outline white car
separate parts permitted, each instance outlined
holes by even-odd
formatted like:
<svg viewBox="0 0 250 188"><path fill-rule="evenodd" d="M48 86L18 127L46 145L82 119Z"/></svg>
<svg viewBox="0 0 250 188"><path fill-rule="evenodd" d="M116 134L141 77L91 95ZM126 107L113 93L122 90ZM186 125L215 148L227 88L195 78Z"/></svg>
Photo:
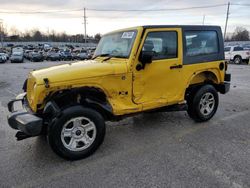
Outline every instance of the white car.
<svg viewBox="0 0 250 188"><path fill-rule="evenodd" d="M249 63L250 55L250 51L248 50L244 50L244 48L239 46L228 46L224 48L225 55L225 59L228 61L231 61L236 64L242 64L240 63L245 62Z"/></svg>
<svg viewBox="0 0 250 188"><path fill-rule="evenodd" d="M5 63L7 60L6 56L0 54L0 63Z"/></svg>
<svg viewBox="0 0 250 188"><path fill-rule="evenodd" d="M6 62L9 58L9 55L7 53L1 52L0 51L0 56L2 56L5 60Z"/></svg>

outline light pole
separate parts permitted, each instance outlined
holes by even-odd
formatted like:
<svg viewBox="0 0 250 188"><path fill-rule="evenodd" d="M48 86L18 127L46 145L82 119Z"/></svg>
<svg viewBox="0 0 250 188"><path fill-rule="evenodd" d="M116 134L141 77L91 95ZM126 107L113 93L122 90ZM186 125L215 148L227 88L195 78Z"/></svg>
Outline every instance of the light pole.
<svg viewBox="0 0 250 188"><path fill-rule="evenodd" d="M206 15L203 15L203 18L202 25L206 24L205 23L205 19Z"/></svg>
<svg viewBox="0 0 250 188"><path fill-rule="evenodd" d="M228 2L227 10L226 17L225 27L224 32L224 41L226 37L227 28L229 13L230 6L230 2Z"/></svg>
<svg viewBox="0 0 250 188"><path fill-rule="evenodd" d="M87 36L86 31L87 33L86 29L87 19L86 14L86 10L84 7L84 27L85 33L84 38L85 46L86 48L87 39L87 37L86 34Z"/></svg>

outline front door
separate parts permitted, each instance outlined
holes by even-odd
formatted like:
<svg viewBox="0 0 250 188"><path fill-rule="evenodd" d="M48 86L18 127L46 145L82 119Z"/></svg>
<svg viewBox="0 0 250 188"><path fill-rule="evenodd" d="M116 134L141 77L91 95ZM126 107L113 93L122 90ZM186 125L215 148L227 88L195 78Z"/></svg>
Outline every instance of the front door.
<svg viewBox="0 0 250 188"><path fill-rule="evenodd" d="M182 36L181 29L177 28L176 29L170 28L166 28L162 29L146 29L139 51L153 51L153 58L152 63L146 65L144 69L137 71L135 67L139 62L139 52L136 59L133 78L133 101L137 104L142 104L144 109L148 109L153 108L157 106L163 106L167 104L176 102L180 100L182 96L181 88L178 84L181 82L182 62Z"/></svg>

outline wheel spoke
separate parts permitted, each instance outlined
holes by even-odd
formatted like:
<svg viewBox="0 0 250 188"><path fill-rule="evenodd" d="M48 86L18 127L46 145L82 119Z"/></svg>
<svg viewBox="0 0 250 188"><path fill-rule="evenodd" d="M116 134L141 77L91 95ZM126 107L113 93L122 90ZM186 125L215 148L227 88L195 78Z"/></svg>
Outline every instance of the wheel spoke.
<svg viewBox="0 0 250 188"><path fill-rule="evenodd" d="M92 123L88 123L84 125L83 126L86 132L88 132L95 129L94 125Z"/></svg>
<svg viewBox="0 0 250 188"><path fill-rule="evenodd" d="M205 114L209 114L211 111L211 109L208 105L205 109L207 113Z"/></svg>
<svg viewBox="0 0 250 188"><path fill-rule="evenodd" d="M215 101L216 100L212 97L213 98L209 99L208 103L214 103Z"/></svg>
<svg viewBox="0 0 250 188"><path fill-rule="evenodd" d="M205 96L204 101L208 101L210 96L209 93L206 93Z"/></svg>
<svg viewBox="0 0 250 188"><path fill-rule="evenodd" d="M70 148L75 149L77 145L77 140L76 142L75 138L72 137L68 145Z"/></svg>
<svg viewBox="0 0 250 188"><path fill-rule="evenodd" d="M86 134L79 140L83 142L84 142L85 145L87 145L91 142L91 138Z"/></svg>
<svg viewBox="0 0 250 188"><path fill-rule="evenodd" d="M209 106L214 104L214 101L211 101L206 104Z"/></svg>
<svg viewBox="0 0 250 188"><path fill-rule="evenodd" d="M73 122L73 127L75 128L80 126L81 124L81 120L77 119L76 118Z"/></svg>
<svg viewBox="0 0 250 188"><path fill-rule="evenodd" d="M72 137L71 131L73 130L71 129L64 129L63 136L66 137Z"/></svg>
<svg viewBox="0 0 250 188"><path fill-rule="evenodd" d="M203 104L202 107L201 106L200 110L204 115L205 113L205 106Z"/></svg>

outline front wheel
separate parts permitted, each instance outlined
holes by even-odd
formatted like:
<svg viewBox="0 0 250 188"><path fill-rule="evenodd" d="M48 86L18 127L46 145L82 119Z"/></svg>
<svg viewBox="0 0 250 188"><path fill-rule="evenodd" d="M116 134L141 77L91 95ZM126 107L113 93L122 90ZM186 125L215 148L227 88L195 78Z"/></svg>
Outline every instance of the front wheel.
<svg viewBox="0 0 250 188"><path fill-rule="evenodd" d="M54 122L49 126L48 133L48 140L52 150L60 156L66 159L71 160L76 160L88 157L90 155L95 152L102 143L104 139L105 133L105 123L103 117L97 111L87 108L80 106L74 106L66 109L62 111L62 115L58 118L56 118Z"/></svg>
<svg viewBox="0 0 250 188"><path fill-rule="evenodd" d="M207 121L213 117L217 110L218 106L219 99L218 94L215 88L211 85L205 85L199 88L194 88L189 94L188 99L187 97L188 109L188 113L191 118L198 122L202 122Z"/></svg>

